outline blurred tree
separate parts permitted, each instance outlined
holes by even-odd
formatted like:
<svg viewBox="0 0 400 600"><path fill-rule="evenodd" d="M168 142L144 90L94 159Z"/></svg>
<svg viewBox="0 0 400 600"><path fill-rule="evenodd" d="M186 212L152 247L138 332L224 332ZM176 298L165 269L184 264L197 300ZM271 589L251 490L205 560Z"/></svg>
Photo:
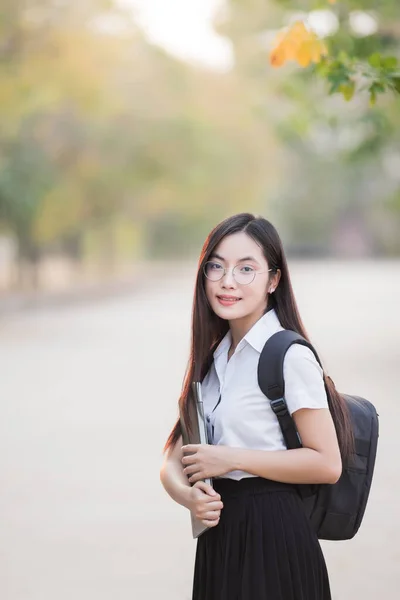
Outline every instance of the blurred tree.
<svg viewBox="0 0 400 600"><path fill-rule="evenodd" d="M0 124L0 218L17 237L22 260L32 259L53 246L68 248L76 256L85 245L80 242L90 228L104 229L105 243L112 253L112 222L120 223L116 216L122 213L130 222L141 223L148 233L147 243L152 254L179 251L182 239L195 241L199 228L207 229L218 219L246 204L255 206L276 174L271 129L252 112L252 98L235 73L220 75L191 67L172 58L161 50L146 43L128 16L107 1L68 2L46 0L18 3L6 0L0 26L5 42L0 53L0 92L4 108ZM157 233L162 225L171 223L171 213L177 221L176 229L186 233L170 239Z"/></svg>
<svg viewBox="0 0 400 600"><path fill-rule="evenodd" d="M399 104L394 95L384 94L375 108L370 108L368 93L355 95L352 103L346 103L340 95L328 96L315 68L300 69L290 65L272 70L267 59L278 29L301 18L295 1L232 0L218 24L219 30L233 40L237 66L229 73L215 73L184 64L147 43L129 16L106 0L35 0L27 2L4 0L0 20L0 95L3 110L0 119L0 220L18 239L21 262L34 261L52 249L62 249L75 258L98 253L111 264L123 255L125 260L137 252L158 256L189 254L218 219L239 210L274 211L293 247L314 251L330 241L332 249L338 246L338 232L350 221L359 223L372 249L384 252L399 252L392 215L397 213L399 138ZM366 60L399 53L395 2L381 0L377 32L363 37L350 29L350 12L333 5L342 26L325 40L331 56L339 57L339 50ZM301 4L305 11L328 5L318 1Z"/></svg>
<svg viewBox="0 0 400 600"><path fill-rule="evenodd" d="M227 11L221 15L218 25L219 31L230 37L234 45L237 65L253 92L256 108L276 129L282 141L282 171L290 174L276 189L273 199L269 197L269 206L294 249L320 253L329 241L331 250L351 253L351 247L339 248L337 242L348 221L355 220L359 229L358 234L365 239L364 252L399 252L399 217L393 214L396 204L386 201L400 185L395 165L400 159L399 121L400 117L400 96L393 93L382 95L377 106L370 107L370 89L356 94L350 104L337 95L327 96L325 85L318 76L326 66L325 61L306 69L289 64L277 70L268 65L270 52L276 42L277 30L300 20L322 24L329 33L324 39L331 56L341 61L354 60L364 64L369 61L372 75L384 56L393 56L392 66L399 55L400 13L397 2L386 0L374 5L368 0L341 2L330 6L327 2L279 0L267 3L256 0L232 0ZM330 91L341 91L348 99L352 95L339 78ZM397 227L376 227L378 213L380 224L396 220ZM361 32L360 14L364 26ZM365 18L370 29L365 30ZM325 70L324 77L331 77Z"/></svg>
<svg viewBox="0 0 400 600"><path fill-rule="evenodd" d="M0 15L0 29L2 42L0 46L0 95L2 102L2 113L0 135L0 218L17 238L21 262L30 261L36 262L40 254L40 249L55 238L73 233L82 225L82 217L89 215L102 204L101 198L86 195L82 173L92 140L88 134L100 120L108 115L113 104L113 93L104 94L107 71L112 65L110 47L105 47L91 29L91 21L99 10L110 4L103 1L81 3L79 17L68 3L47 1L35 2L13 2L5 0Z"/></svg>
<svg viewBox="0 0 400 600"><path fill-rule="evenodd" d="M293 23L277 37L276 44L270 56L271 64L279 67L289 60L296 60L301 66L306 67L312 63L316 63L314 72L326 79L329 84L329 93L341 92L346 100L350 100L357 91L368 90L371 104L375 104L378 95L388 91L400 94L400 67L397 56L386 55L393 50L393 39L398 41L399 33L392 25L394 15L399 16L393 0L387 0L379 4L379 15L367 11L376 10L376 4L366 0L338 3L334 0L330 0L331 8L325 11L325 22L328 22L328 14L333 26L329 42L330 50L302 20ZM304 0L300 5L281 0L281 4L287 7L292 3L292 10L303 8L312 16L317 8L328 8L327 1L311 2ZM379 43L376 34L379 28L382 35Z"/></svg>

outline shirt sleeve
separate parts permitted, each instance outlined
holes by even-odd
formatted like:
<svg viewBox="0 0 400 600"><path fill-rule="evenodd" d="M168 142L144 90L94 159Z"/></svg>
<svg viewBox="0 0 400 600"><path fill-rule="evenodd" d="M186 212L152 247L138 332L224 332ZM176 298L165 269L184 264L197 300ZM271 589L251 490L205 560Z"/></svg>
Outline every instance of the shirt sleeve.
<svg viewBox="0 0 400 600"><path fill-rule="evenodd" d="M295 344L289 348L285 357L283 369L284 373L285 389L285 397L288 408L291 415L296 411L303 408L309 408L313 409L328 408L328 402L323 377L323 371L316 359L312 351L308 348L299 344Z"/></svg>

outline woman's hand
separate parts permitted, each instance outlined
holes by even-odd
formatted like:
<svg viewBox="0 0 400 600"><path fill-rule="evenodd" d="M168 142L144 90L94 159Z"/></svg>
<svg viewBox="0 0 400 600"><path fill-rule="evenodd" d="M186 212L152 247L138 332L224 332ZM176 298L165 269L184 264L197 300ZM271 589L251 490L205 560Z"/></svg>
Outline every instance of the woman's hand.
<svg viewBox="0 0 400 600"><path fill-rule="evenodd" d="M208 527L215 527L219 523L221 511L223 507L220 494L219 494L212 488L213 487L202 481L198 481L190 488L190 511L194 514L196 518L200 519L202 523Z"/></svg>
<svg viewBox="0 0 400 600"><path fill-rule="evenodd" d="M189 482L194 483L209 477L215 477L223 475L234 469L232 459L234 449L228 446L203 444L190 444L182 447L182 451L184 455L182 459L183 471L189 478ZM184 453L191 453L186 455Z"/></svg>

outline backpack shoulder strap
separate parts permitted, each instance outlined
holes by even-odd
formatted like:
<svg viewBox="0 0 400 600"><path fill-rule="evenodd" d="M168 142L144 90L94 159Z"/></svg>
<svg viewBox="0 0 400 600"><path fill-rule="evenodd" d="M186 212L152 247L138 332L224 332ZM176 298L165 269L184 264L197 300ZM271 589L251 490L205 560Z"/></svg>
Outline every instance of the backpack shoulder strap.
<svg viewBox="0 0 400 600"><path fill-rule="evenodd" d="M318 355L312 345L302 335L290 330L284 330L276 333L269 338L265 344L260 356L258 366L258 382L259 386L262 391L270 401L271 407L278 419L287 448L292 449L301 447L301 442L293 420L288 410L284 396L285 394L285 388L283 372L284 359L287 352L293 344L300 344L309 348L314 354L319 364L321 365Z"/></svg>

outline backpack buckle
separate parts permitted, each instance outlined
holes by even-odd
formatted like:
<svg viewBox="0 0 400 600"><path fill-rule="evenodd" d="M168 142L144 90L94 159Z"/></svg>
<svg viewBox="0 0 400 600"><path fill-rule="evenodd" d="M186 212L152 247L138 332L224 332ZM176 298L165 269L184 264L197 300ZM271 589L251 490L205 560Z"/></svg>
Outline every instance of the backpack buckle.
<svg viewBox="0 0 400 600"><path fill-rule="evenodd" d="M275 400L270 401L270 404L272 409L274 413L277 417L286 416L284 415L288 414L286 402L284 398L280 398Z"/></svg>

